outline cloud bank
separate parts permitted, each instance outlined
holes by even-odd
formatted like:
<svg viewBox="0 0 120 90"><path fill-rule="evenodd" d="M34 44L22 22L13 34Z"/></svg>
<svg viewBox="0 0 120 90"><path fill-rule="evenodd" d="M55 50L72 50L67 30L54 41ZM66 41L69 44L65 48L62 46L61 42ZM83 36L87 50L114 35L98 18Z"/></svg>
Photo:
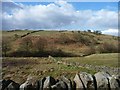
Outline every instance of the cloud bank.
<svg viewBox="0 0 120 90"><path fill-rule="evenodd" d="M111 35L118 36L119 32L118 29L110 29L102 31L103 34L107 34Z"/></svg>
<svg viewBox="0 0 120 90"><path fill-rule="evenodd" d="M2 20L3 30L18 29L50 29L63 28L68 29L65 27L81 29L80 27L84 28L101 29L107 30L111 29L113 30L117 28L118 20L118 14L117 12L103 9L97 11L89 10L76 10L75 7L71 6L73 5L64 1L58 1L58 2L47 4L49 5L25 5L21 4L17 5L15 3L7 4L8 5L3 4L4 6L2 16ZM8 7L9 5L11 8L10 8ZM12 7L10 6L10 5L12 5ZM9 8L9 10L7 9ZM104 32L105 34L105 31Z"/></svg>

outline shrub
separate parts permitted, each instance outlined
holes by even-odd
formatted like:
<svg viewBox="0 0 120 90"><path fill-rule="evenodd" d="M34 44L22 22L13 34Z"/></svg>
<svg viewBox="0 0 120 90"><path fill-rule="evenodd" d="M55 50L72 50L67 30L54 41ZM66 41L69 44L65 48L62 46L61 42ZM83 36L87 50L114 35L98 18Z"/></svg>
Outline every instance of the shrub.
<svg viewBox="0 0 120 90"><path fill-rule="evenodd" d="M91 32L91 30L86 30L89 32Z"/></svg>
<svg viewBox="0 0 120 90"><path fill-rule="evenodd" d="M19 36L18 34L14 34L14 40L16 40L20 37Z"/></svg>
<svg viewBox="0 0 120 90"><path fill-rule="evenodd" d="M23 37L19 47L19 51L24 51L29 53L32 47L32 41L31 37L25 37L24 39Z"/></svg>
<svg viewBox="0 0 120 90"><path fill-rule="evenodd" d="M98 51L101 53L118 53L118 44L111 43L105 42L103 44L98 47Z"/></svg>
<svg viewBox="0 0 120 90"><path fill-rule="evenodd" d="M95 41L94 38L86 35L86 36L79 33L75 33L77 34L74 34L74 38L75 42L77 42L87 45L95 44L96 43L96 39Z"/></svg>
<svg viewBox="0 0 120 90"><path fill-rule="evenodd" d="M88 48L88 46L84 49L83 54L85 55L89 55L97 53L96 52L95 47L93 46L89 46Z"/></svg>
<svg viewBox="0 0 120 90"><path fill-rule="evenodd" d="M101 35L103 33L100 31L94 31L93 33L97 35Z"/></svg>
<svg viewBox="0 0 120 90"><path fill-rule="evenodd" d="M39 52L43 52L44 51L46 46L47 46L47 40L44 38L39 37L37 40L35 40L34 44L33 42L33 47L35 51Z"/></svg>
<svg viewBox="0 0 120 90"><path fill-rule="evenodd" d="M80 31L77 32L80 33Z"/></svg>
<svg viewBox="0 0 120 90"><path fill-rule="evenodd" d="M64 44L70 44L76 42L74 40L70 39L70 37L65 34L61 34L57 40L56 39L55 43Z"/></svg>

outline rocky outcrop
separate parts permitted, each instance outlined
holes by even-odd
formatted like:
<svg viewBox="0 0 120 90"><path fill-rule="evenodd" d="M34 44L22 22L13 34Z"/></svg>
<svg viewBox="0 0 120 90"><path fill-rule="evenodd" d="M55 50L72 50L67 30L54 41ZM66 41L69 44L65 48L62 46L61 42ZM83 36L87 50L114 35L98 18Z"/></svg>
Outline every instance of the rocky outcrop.
<svg viewBox="0 0 120 90"><path fill-rule="evenodd" d="M120 90L120 76L118 75L110 75L109 73L105 72L99 72L93 75L90 74L85 72L81 72L76 74L73 80L71 80L65 77L66 76L61 76L61 78L57 80L50 76L45 77L39 80L34 80L34 78L29 76L26 81L25 83L21 84L21 85L11 80L2 80L2 86L1 90L100 90L98 89L102 90L104 89L105 90Z"/></svg>

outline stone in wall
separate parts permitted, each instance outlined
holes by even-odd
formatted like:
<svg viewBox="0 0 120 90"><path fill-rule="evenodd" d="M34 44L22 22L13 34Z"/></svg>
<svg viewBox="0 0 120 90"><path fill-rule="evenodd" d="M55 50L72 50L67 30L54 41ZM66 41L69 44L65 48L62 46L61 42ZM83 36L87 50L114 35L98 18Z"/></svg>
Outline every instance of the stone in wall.
<svg viewBox="0 0 120 90"><path fill-rule="evenodd" d="M112 75L112 77L109 73L105 72L99 72L93 75L90 74L85 72L81 72L76 74L73 80L71 80L65 77L66 76L61 76L61 78L57 80L50 76L45 77L39 80L35 80L33 77L29 76L26 81L22 84L21 85L9 79L8 80L4 80L0 81L2 82L2 89L0 90L47 90L45 89L50 90L100 90L98 89L103 90L103 89L106 90L120 90L120 80L119 75L115 76L117 75Z"/></svg>

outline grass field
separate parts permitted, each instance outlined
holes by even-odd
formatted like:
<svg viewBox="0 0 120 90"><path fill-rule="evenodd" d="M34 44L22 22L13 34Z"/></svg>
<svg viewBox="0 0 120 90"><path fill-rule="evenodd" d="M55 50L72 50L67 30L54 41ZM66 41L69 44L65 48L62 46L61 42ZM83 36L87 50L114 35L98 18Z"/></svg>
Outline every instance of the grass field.
<svg viewBox="0 0 120 90"><path fill-rule="evenodd" d="M59 78L61 75L65 75L70 78L74 78L72 77L79 71L84 71L92 73L94 73L94 71L84 68L74 67L71 66L69 67L65 65L60 64L59 66L57 63L56 63L52 61L47 58L34 58L30 57L32 58L4 58L2 64L3 62L3 78L9 78L10 76L10 79L14 80L20 83L23 83L26 79L28 75L32 75L36 77L37 79L42 77L50 75L51 76L56 77L54 78Z"/></svg>
<svg viewBox="0 0 120 90"><path fill-rule="evenodd" d="M52 76L56 78L58 78L62 75L64 75L69 78L72 79L73 79L76 73L84 71L85 72L87 72L93 74L97 71L89 69L82 67L69 66L62 64L58 64L55 62L47 58L31 57L24 58L22 57L14 58L16 57L6 57L8 58L4 58L2 63L3 67L3 78L9 78L16 81L16 82L23 83L26 79L28 75L32 75L36 77L36 79L40 79L42 77L48 76L48 75ZM118 67L118 55L117 53L113 53L111 54L96 54L84 57L76 57L64 58L59 57L55 59L57 60L61 60L71 62L78 62L83 64L98 65L114 67Z"/></svg>
<svg viewBox="0 0 120 90"><path fill-rule="evenodd" d="M12 31L10 32L6 31L2 31L2 35L5 36L11 37L12 35L12 37L16 34L21 36L27 33L31 32L32 31L24 30L22 31Z"/></svg>
<svg viewBox="0 0 120 90"><path fill-rule="evenodd" d="M84 64L94 65L103 66L117 67L120 67L119 65L120 63L118 60L118 58L119 54L117 53L109 53L107 54L95 54L88 56L84 57L80 57L68 58L62 58L62 60L69 62L78 62Z"/></svg>

